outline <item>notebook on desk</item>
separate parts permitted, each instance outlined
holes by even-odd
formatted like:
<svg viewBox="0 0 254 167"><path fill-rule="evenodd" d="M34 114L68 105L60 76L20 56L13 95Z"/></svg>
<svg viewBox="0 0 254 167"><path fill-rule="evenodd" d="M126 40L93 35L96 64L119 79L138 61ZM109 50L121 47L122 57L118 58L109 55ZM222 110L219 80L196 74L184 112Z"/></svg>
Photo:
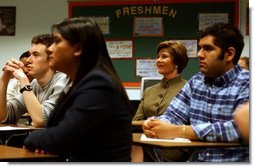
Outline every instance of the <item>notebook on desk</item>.
<svg viewBox="0 0 254 167"><path fill-rule="evenodd" d="M178 142L191 143L191 140L184 138L180 138L166 139L162 139L150 138L148 137L144 134L142 134L140 140L143 141L148 141L163 142Z"/></svg>
<svg viewBox="0 0 254 167"><path fill-rule="evenodd" d="M27 130L31 128L26 127L20 127L6 126L1 126L0 129L0 131L4 131L17 130Z"/></svg>

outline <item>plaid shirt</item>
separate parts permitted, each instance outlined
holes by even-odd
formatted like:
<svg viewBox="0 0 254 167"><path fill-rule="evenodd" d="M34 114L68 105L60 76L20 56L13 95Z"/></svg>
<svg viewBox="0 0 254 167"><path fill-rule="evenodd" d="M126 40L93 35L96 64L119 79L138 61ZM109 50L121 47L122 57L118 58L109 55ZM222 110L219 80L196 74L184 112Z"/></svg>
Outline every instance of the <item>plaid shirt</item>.
<svg viewBox="0 0 254 167"><path fill-rule="evenodd" d="M200 72L192 77L170 104L166 111L159 119L178 125L182 124L191 125L194 131L200 140L205 141L228 142L240 140L240 136L232 119L232 114L239 105L249 100L249 73L247 70L243 70L240 66L236 65L235 67L222 76L213 80L207 78ZM229 161L249 161L249 147L238 147L236 148L209 148L195 152L190 161L224 162Z"/></svg>

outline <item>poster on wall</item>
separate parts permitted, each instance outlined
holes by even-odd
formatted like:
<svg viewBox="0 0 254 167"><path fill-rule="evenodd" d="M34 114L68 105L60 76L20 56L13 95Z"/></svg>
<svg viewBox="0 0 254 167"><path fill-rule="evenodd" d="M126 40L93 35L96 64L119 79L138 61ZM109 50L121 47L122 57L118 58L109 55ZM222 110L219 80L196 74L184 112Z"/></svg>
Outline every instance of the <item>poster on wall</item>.
<svg viewBox="0 0 254 167"><path fill-rule="evenodd" d="M199 15L199 30L204 30L205 28L210 26L216 23L228 23L228 13L202 13L200 14Z"/></svg>
<svg viewBox="0 0 254 167"><path fill-rule="evenodd" d="M110 56L112 58L132 58L133 56L133 41L131 40L108 40L110 41L106 41L107 48Z"/></svg>
<svg viewBox="0 0 254 167"><path fill-rule="evenodd" d="M172 40L174 41L178 41L180 42L186 47L187 51L188 57L196 57L197 51L197 40Z"/></svg>
<svg viewBox="0 0 254 167"><path fill-rule="evenodd" d="M162 77L162 75L158 73L157 67L156 64L156 59L137 59L136 62L136 76L139 77Z"/></svg>
<svg viewBox="0 0 254 167"><path fill-rule="evenodd" d="M0 6L0 35L13 36L15 35L15 31L16 17L16 7L8 7Z"/></svg>
<svg viewBox="0 0 254 167"><path fill-rule="evenodd" d="M133 36L163 36L164 34L163 18L161 17L134 17L134 21Z"/></svg>

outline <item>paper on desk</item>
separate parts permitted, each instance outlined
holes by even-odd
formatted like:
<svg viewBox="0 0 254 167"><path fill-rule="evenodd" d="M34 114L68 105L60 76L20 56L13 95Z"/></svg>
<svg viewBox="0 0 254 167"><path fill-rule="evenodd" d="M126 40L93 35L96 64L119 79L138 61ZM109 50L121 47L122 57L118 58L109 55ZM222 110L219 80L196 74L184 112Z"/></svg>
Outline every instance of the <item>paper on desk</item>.
<svg viewBox="0 0 254 167"><path fill-rule="evenodd" d="M185 138L181 138L167 139L159 139L146 137L144 134L142 134L140 140L143 141L152 141L167 142L180 142L191 143L191 140Z"/></svg>
<svg viewBox="0 0 254 167"><path fill-rule="evenodd" d="M30 128L23 127L19 127L5 126L1 126L0 129L0 131L4 131L15 130L25 130Z"/></svg>

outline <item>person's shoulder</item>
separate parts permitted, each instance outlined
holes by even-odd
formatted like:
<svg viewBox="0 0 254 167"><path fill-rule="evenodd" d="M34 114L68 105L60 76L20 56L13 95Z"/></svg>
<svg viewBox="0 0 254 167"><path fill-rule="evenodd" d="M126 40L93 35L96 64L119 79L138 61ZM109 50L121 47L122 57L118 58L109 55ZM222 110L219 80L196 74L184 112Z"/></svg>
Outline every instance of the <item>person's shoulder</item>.
<svg viewBox="0 0 254 167"><path fill-rule="evenodd" d="M161 89L162 89L161 82L157 83L146 88L145 89L144 91L147 92L151 91L155 91L155 92Z"/></svg>
<svg viewBox="0 0 254 167"><path fill-rule="evenodd" d="M250 72L248 70L244 69L242 69L240 73L241 76L245 78L249 78Z"/></svg>
<svg viewBox="0 0 254 167"><path fill-rule="evenodd" d="M240 82L249 82L250 76L250 74L248 70L244 69L242 69L236 77L237 81Z"/></svg>
<svg viewBox="0 0 254 167"><path fill-rule="evenodd" d="M56 71L53 77L58 78L56 77L63 78L67 78L68 77L65 73L57 71Z"/></svg>
<svg viewBox="0 0 254 167"><path fill-rule="evenodd" d="M54 74L53 79L53 80L58 81L59 80L64 81L68 81L69 79L69 78L65 73L59 72L58 71Z"/></svg>
<svg viewBox="0 0 254 167"><path fill-rule="evenodd" d="M60 72L57 71L53 76L52 81L51 80L50 85L61 85L61 87L63 87L69 83L70 82L70 78L64 73Z"/></svg>
<svg viewBox="0 0 254 167"><path fill-rule="evenodd" d="M85 82L87 84L94 84L94 86L111 85L113 84L113 80L111 75L107 73L103 70L100 68L95 68L93 69L86 75L81 79L81 82Z"/></svg>
<svg viewBox="0 0 254 167"><path fill-rule="evenodd" d="M197 73L190 78L187 82L190 83L199 81L203 82L204 80L204 74L201 72L199 72Z"/></svg>

